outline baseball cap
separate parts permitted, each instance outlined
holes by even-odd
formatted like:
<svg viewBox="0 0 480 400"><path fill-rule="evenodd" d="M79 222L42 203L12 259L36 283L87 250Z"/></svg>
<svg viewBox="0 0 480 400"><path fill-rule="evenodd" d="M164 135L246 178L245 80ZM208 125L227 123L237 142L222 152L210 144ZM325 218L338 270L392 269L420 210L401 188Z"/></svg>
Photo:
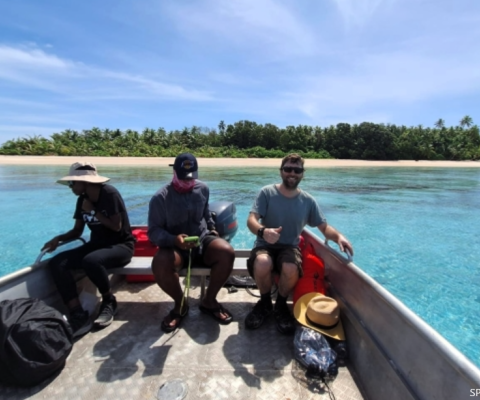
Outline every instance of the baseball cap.
<svg viewBox="0 0 480 400"><path fill-rule="evenodd" d="M190 153L182 153L176 157L174 164L169 164L169 166L173 166L178 178L182 180L187 179L198 179L198 164L196 158Z"/></svg>

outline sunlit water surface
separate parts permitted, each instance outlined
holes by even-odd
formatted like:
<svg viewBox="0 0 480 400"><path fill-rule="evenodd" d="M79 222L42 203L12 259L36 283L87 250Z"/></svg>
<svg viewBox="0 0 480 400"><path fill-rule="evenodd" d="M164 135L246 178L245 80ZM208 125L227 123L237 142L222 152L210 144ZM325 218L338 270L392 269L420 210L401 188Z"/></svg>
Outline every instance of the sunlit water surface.
<svg viewBox="0 0 480 400"><path fill-rule="evenodd" d="M349 238L355 247L355 263L437 330L476 364L480 366L480 232L480 169L350 168L333 168L329 169L308 169L301 186L318 200L329 222ZM0 276L30 265L38 255L41 247L48 239L73 227L74 196L67 187L55 184L55 180L64 175L69 170L64 166L0 166L0 211L2 218L0 237ZM278 168L208 168L200 169L200 176L211 188L211 201L222 200L233 201L236 205L240 229L231 243L237 248L250 248L255 237L246 229L246 219L253 199L261 186L279 181ZM111 183L119 189L126 203L132 224L146 224L149 199L156 190L171 179L171 169L165 166L153 167L101 167L100 174L111 177Z"/></svg>

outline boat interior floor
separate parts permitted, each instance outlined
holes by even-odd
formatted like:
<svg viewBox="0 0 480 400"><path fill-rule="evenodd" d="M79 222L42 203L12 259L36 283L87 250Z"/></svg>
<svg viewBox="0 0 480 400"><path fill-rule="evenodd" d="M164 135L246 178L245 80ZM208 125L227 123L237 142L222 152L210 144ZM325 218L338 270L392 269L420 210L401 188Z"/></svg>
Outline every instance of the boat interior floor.
<svg viewBox="0 0 480 400"><path fill-rule="evenodd" d="M245 330L244 319L258 299L242 288L233 293L223 287L217 298L234 316L234 321L228 325L220 325L213 319L199 310L200 279L193 276L189 302L190 310L182 322L181 328L172 333L164 333L160 328L162 320L172 307L172 301L153 283L128 283L123 280L114 288L118 303L118 312L113 323L105 329L88 333L76 342L64 368L60 373L37 386L30 388L21 388L0 386L0 399L110 399L181 399L184 393L186 399L319 399L358 400L364 398L353 368L347 363L339 368L339 373L326 387L322 382L305 379L305 370L293 357L293 336L285 336L277 332L273 318L269 319L256 331ZM174 394L180 387L185 392Z"/></svg>

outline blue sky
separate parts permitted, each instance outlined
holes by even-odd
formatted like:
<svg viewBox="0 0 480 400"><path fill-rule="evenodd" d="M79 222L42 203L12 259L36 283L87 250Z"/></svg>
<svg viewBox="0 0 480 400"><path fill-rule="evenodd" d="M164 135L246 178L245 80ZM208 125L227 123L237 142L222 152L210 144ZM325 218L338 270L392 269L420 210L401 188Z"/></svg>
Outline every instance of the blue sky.
<svg viewBox="0 0 480 400"><path fill-rule="evenodd" d="M340 122L359 123L364 121L431 126L439 118L445 119L447 125L456 125L465 114L480 124L480 1L476 0L288 0L113 0L70 2L63 0L32 0L14 1L0 0L0 144L12 138L38 135L47 136L65 129L114 128L142 130L146 127L173 130L194 125L215 128L221 120L231 123L244 119L281 126L304 124L326 126Z"/></svg>

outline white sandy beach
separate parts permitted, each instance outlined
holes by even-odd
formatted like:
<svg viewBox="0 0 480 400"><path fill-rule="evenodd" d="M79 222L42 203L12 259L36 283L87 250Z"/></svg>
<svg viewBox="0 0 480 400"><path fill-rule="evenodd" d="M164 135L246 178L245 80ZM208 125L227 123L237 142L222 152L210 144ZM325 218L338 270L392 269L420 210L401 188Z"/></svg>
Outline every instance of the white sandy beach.
<svg viewBox="0 0 480 400"><path fill-rule="evenodd" d="M76 161L85 160L92 162L96 165L133 166L166 166L174 162L174 158L134 157L80 157L36 156L0 156L0 165L70 165ZM307 159L305 163L306 168L356 167L410 167L473 168L480 168L480 161L414 161L410 160L390 161L372 161L331 159L325 160ZM236 158L198 158L199 166L220 167L280 167L281 159Z"/></svg>

